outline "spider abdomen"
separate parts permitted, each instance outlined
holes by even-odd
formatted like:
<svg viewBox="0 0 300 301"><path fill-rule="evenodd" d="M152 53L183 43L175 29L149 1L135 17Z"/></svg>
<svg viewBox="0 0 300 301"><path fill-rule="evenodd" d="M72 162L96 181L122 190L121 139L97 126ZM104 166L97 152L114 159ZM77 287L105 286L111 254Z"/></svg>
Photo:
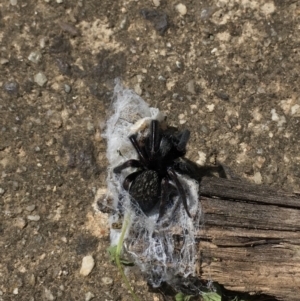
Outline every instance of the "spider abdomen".
<svg viewBox="0 0 300 301"><path fill-rule="evenodd" d="M147 214L152 210L159 201L159 197L161 193L161 180L158 173L152 170L145 170L136 177L130 186L129 192L131 196L138 204L143 212Z"/></svg>

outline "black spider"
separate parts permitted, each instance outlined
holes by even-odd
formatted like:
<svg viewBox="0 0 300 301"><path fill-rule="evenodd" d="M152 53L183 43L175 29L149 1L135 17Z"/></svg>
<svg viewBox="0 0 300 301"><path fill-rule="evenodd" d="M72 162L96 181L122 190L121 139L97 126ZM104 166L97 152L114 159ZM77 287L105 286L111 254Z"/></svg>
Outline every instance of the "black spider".
<svg viewBox="0 0 300 301"><path fill-rule="evenodd" d="M137 168L137 170L126 177L123 183L124 190L128 191L133 200L139 205L142 211L146 214L150 213L159 202L159 215L158 220L160 220L164 214L168 205L172 200L175 195L178 195L182 202L188 216L191 217L188 208L186 195L184 189L177 176L177 172L182 168L184 164L179 158L184 156L186 152L186 146L190 136L190 133L187 129L179 133L175 134L160 130L158 120L152 120L150 126L150 134L142 141L137 141L137 135L133 135L129 136L130 141L138 154L139 160L131 159L114 168L113 172L118 174L124 169L131 167Z"/></svg>

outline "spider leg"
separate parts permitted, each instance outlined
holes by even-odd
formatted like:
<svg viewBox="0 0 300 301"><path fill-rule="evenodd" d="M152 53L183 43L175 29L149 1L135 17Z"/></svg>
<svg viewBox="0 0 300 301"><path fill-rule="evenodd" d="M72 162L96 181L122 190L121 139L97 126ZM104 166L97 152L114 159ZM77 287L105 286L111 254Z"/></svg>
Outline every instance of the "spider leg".
<svg viewBox="0 0 300 301"><path fill-rule="evenodd" d="M129 191L130 187L130 185L135 178L143 172L144 171L137 171L135 172L134 172L128 175L125 179L123 183L123 188L127 191Z"/></svg>
<svg viewBox="0 0 300 301"><path fill-rule="evenodd" d="M185 153L186 151L186 146L190 137L190 131L186 129L187 130L185 130L181 133L179 142L176 147L178 151Z"/></svg>
<svg viewBox="0 0 300 301"><path fill-rule="evenodd" d="M177 188L178 194L179 192L179 197L181 198L184 208L188 216L191 218L191 216L188 209L187 201L185 192L183 188L183 187L178 179L178 178L173 168L168 168L167 172L171 179L175 184Z"/></svg>
<svg viewBox="0 0 300 301"><path fill-rule="evenodd" d="M129 138L131 142L138 154L140 158L140 159L145 166L147 166L148 161L147 156L145 152L140 146L137 140L137 136L136 135L133 135L129 136Z"/></svg>
<svg viewBox="0 0 300 301"><path fill-rule="evenodd" d="M117 173L121 173L122 170L130 167L137 168L142 167L142 165L140 161L134 159L130 159L132 160L129 160L118 166L113 169L113 172L119 174Z"/></svg>
<svg viewBox="0 0 300 301"><path fill-rule="evenodd" d="M152 159L157 152L158 152L159 148L160 139L159 134L159 128L158 124L159 124L157 120L153 120L151 121L150 132L150 155Z"/></svg>

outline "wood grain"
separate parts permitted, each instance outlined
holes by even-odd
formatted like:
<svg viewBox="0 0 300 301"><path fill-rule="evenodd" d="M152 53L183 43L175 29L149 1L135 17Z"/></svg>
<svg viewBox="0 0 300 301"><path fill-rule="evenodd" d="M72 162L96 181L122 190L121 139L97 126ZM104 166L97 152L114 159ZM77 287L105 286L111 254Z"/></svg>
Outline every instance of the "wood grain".
<svg viewBox="0 0 300 301"><path fill-rule="evenodd" d="M300 300L300 199L299 195L288 193L271 188L247 183L243 181L231 180L219 178L203 178L201 184L201 199L203 218L203 227L199 234L198 248L201 260L199 277L216 281L224 285L227 289L244 292L263 293L275 297L279 300L293 301Z"/></svg>

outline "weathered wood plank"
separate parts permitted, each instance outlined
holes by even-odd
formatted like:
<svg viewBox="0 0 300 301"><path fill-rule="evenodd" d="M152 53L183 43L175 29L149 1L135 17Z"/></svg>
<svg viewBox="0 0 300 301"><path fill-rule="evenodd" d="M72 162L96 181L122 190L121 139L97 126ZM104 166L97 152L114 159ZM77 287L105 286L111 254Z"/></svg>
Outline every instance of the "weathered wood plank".
<svg viewBox="0 0 300 301"><path fill-rule="evenodd" d="M211 279L224 285L227 289L245 292L257 292L271 295L280 300L294 301L299 300L300 288L300 197L295 194L291 194L264 186L250 184L246 182L219 178L203 178L201 185L201 200L204 223L199 235L199 251L201 260L199 276L203 279Z"/></svg>

